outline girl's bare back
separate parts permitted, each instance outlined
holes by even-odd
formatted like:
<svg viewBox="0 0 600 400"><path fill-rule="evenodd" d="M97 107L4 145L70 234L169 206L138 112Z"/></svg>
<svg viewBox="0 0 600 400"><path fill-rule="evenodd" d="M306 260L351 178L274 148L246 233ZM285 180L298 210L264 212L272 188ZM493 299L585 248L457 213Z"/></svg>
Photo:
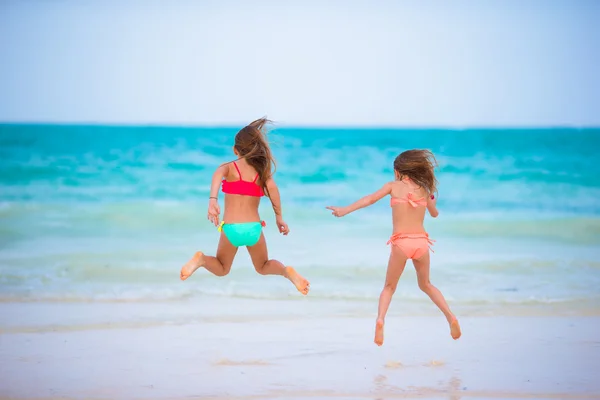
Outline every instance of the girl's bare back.
<svg viewBox="0 0 600 400"><path fill-rule="evenodd" d="M407 179L390 182L392 186L391 193L391 198L393 225L393 232L408 232L415 233L426 232L423 224L427 207L416 207L413 205L427 201L429 195L425 189L415 184Z"/></svg>

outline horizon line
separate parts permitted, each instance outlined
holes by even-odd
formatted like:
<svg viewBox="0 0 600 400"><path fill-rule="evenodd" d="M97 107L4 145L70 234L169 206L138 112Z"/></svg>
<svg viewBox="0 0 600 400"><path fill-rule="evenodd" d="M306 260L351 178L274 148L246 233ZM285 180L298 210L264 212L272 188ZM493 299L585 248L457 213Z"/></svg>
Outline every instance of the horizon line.
<svg viewBox="0 0 600 400"><path fill-rule="evenodd" d="M330 130L345 129L360 130L369 129L392 130L406 130L410 129L419 130L431 129L448 130L471 130L475 129L490 130L502 130L555 129L600 129L600 125L576 125L572 124L554 125L536 125L532 124L516 125L442 125L408 124L404 125L398 124L358 124L354 125L350 124L293 124L279 123L275 120L272 125L274 130L278 128L295 129L319 129ZM0 126L54 126L77 127L127 127L132 128L137 127L142 128L146 127L159 128L185 128L189 129L200 128L209 128L238 129L247 125L249 123L188 123L144 122L94 122L72 121L57 121L53 122L45 121L0 121Z"/></svg>

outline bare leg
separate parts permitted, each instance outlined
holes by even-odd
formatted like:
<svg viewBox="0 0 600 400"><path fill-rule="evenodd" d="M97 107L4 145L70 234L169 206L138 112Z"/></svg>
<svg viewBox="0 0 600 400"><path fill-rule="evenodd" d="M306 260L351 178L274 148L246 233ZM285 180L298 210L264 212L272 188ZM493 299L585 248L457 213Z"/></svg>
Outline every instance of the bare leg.
<svg viewBox="0 0 600 400"><path fill-rule="evenodd" d="M238 248L232 245L223 232L221 234L218 247L216 257L208 256L199 251L195 253L193 257L182 267L180 274L180 279L185 280L195 272L199 267L205 267L210 272L217 276L224 276L229 273Z"/></svg>
<svg viewBox="0 0 600 400"><path fill-rule="evenodd" d="M310 283L294 270L294 268L290 267L285 267L280 261L272 259L268 260L268 252L265 238L262 233L259 241L253 246L247 248L252 260L254 266L257 272L262 275L277 275L284 276L292 282L300 293L307 295L310 289Z"/></svg>
<svg viewBox="0 0 600 400"><path fill-rule="evenodd" d="M385 284L380 296L374 343L380 346L383 344L384 338L384 328L385 318L393 295L396 289L399 279L405 268L407 257L400 249L392 245L386 276Z"/></svg>
<svg viewBox="0 0 600 400"><path fill-rule="evenodd" d="M430 283L430 253L426 252L423 256L418 259L413 261L417 274L419 288L429 296L434 303L444 314L450 326L451 331L451 335L456 341L461 335L461 331L457 319L450 309L442 293L434 286Z"/></svg>

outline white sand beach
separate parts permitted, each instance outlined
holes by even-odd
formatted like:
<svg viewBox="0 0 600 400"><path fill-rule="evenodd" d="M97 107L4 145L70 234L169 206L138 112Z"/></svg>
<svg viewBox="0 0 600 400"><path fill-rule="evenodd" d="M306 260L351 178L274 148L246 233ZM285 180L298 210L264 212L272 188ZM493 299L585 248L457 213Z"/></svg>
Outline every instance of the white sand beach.
<svg viewBox="0 0 600 400"><path fill-rule="evenodd" d="M285 301L238 300L238 308L226 303L229 313L218 315L211 310L221 299L213 299L203 304L184 302L153 304L123 303L3 303L0 307L3 328L0 337L0 398L5 399L185 399L193 398L238 399L376 399L417 398L436 399L519 398L600 399L600 381L596 378L600 365L600 316L564 316L471 316L462 319L463 337L457 341L451 340L443 316L432 314L424 317L391 315L386 326L386 341L381 349L373 344L374 318L345 316L321 317L305 299ZM171 311L171 320L156 318L166 311Z"/></svg>

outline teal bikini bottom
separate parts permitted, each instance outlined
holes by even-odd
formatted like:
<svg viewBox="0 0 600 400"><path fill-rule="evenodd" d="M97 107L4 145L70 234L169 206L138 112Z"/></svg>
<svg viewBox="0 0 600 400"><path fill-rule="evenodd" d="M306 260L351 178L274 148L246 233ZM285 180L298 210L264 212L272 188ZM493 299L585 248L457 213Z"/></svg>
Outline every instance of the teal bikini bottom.
<svg viewBox="0 0 600 400"><path fill-rule="evenodd" d="M227 224L221 223L219 230L223 232L232 245L236 247L249 246L254 246L259 241L264 223L264 222L235 223Z"/></svg>

